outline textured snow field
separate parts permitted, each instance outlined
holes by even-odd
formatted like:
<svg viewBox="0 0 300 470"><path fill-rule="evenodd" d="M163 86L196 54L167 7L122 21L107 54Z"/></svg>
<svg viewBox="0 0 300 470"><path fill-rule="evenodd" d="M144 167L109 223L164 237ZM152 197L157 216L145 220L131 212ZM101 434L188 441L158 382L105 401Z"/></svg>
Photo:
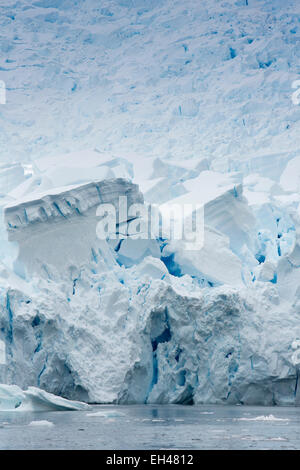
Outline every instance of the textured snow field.
<svg viewBox="0 0 300 470"><path fill-rule="evenodd" d="M117 407L111 406L94 406L91 411L23 413L0 413L0 449L145 449L300 449L300 408L278 407L196 406L192 407L177 405L153 406L138 405Z"/></svg>

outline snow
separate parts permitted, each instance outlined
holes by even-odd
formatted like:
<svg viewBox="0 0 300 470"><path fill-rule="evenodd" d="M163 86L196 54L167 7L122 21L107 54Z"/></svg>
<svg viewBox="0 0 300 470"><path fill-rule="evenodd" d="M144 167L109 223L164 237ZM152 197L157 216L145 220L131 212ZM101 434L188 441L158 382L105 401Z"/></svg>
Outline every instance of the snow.
<svg viewBox="0 0 300 470"><path fill-rule="evenodd" d="M4 197L3 196L11 190L15 186L22 183L25 179L24 168L20 163L13 163L11 164L0 164L0 196Z"/></svg>
<svg viewBox="0 0 300 470"><path fill-rule="evenodd" d="M292 84L299 74L297 37L299 5L295 0L282 3L269 0L180 2L116 0L97 5L91 0L71 5L70 1L42 1L29 5L22 0L15 5L2 1L0 12L2 36L0 73L7 86L7 105L1 105L0 228L0 373L2 404L7 407L77 407L64 399L90 403L210 403L280 405L299 404L300 279L299 106L292 102ZM192 243L170 236L170 213L174 207L189 205L189 214L174 211L173 219L197 220L197 240ZM104 238L99 239L100 204L112 204L119 218L117 227L112 225ZM157 226L147 225L148 213L156 216ZM120 209L120 197L128 197L126 211ZM135 214L133 204L140 204L141 213Z"/></svg>
<svg viewBox="0 0 300 470"><path fill-rule="evenodd" d="M204 279L214 284L225 284L238 286L242 284L241 270L242 266L241 260L229 249L229 239L224 235L210 228L206 228L204 235L204 245L200 250L194 251L185 250L181 242L172 241L163 248L162 254L163 258L171 257L176 266L180 268L181 274L188 274L199 279Z"/></svg>
<svg viewBox="0 0 300 470"><path fill-rule="evenodd" d="M114 179L68 187L56 188L34 195L34 200L29 196L7 205L5 209L5 218L10 241L16 241L20 244L16 267L20 276L24 277L35 274L46 275L51 278L52 269L62 272L67 272L70 267L75 266L79 270L82 263L90 259L93 252L97 254L103 244L97 237L96 230L97 223L96 210L99 204L112 203L119 214L119 197L126 195L129 207L132 203L143 202L143 196L139 192L137 186L124 179ZM120 222L126 222L122 218L120 213Z"/></svg>
<svg viewBox="0 0 300 470"><path fill-rule="evenodd" d="M23 391L18 387L14 385L10 385L0 384L0 411L51 411L74 410L84 410L89 407L84 403L67 400L63 398L44 391L35 387L29 387L27 391ZM41 425L45 423L44 421L35 421L29 425Z"/></svg>

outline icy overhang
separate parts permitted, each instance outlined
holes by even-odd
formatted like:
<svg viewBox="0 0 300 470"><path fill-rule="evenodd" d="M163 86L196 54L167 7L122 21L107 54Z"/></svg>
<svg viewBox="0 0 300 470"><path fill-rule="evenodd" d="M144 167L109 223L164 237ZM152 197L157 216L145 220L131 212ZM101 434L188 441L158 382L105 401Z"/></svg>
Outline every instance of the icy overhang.
<svg viewBox="0 0 300 470"><path fill-rule="evenodd" d="M41 226L47 229L52 225L66 221L82 221L82 216L87 216L92 212L96 217L96 208L101 204L109 203L115 206L117 212L118 210L120 196L126 196L128 205L129 206L134 203L143 203L143 196L139 191L138 186L124 179L119 178L80 185L71 186L63 188L54 188L38 195L33 199L29 197L21 200L15 201L7 205L4 210L6 224L9 235L9 239L13 241L23 238L24 234L33 227L38 230Z"/></svg>
<svg viewBox="0 0 300 470"><path fill-rule="evenodd" d="M31 198L26 198L11 203L5 207L4 214L9 240L19 243L19 255L16 265L17 272L25 278L27 274L40 273L42 269L48 275L52 267L61 272L65 272L71 266L79 267L99 255L99 250L104 241L97 239L96 229L99 219L96 215L97 207L101 204L114 204L118 217L119 198L126 196L128 208L135 203L144 203L143 196L139 190L138 186L125 179L115 179L62 188L55 188ZM121 222L126 222L127 213L124 213Z"/></svg>

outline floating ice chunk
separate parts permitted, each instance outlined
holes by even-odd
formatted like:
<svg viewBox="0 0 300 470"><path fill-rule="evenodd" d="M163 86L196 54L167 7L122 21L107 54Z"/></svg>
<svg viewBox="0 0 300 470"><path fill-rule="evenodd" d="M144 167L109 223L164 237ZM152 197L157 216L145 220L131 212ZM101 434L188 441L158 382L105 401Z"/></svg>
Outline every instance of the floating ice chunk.
<svg viewBox="0 0 300 470"><path fill-rule="evenodd" d="M299 194L300 186L300 156L297 156L289 161L286 166L286 167L283 172L280 179L280 183L282 187L285 191L292 192L298 192Z"/></svg>
<svg viewBox="0 0 300 470"><path fill-rule="evenodd" d="M82 410L88 409L89 405L81 402L68 400L61 397L57 396L35 387L29 387L27 391L23 391L18 386L10 385L0 384L0 411L12 411L16 410L21 411L43 411Z"/></svg>
<svg viewBox="0 0 300 470"><path fill-rule="evenodd" d="M274 416L274 415L271 414L267 416L259 416L252 418L243 417L241 418L236 418L233 420L238 421L264 421L271 422L280 421L287 422L290 420L286 418L279 418Z"/></svg>
<svg viewBox="0 0 300 470"><path fill-rule="evenodd" d="M0 165L0 196L5 195L14 188L20 184L25 180L24 167L19 163L11 163L13 164Z"/></svg>
<svg viewBox="0 0 300 470"><path fill-rule="evenodd" d="M94 150L86 150L63 155L58 155L43 157L34 161L33 167L35 174L48 181L51 187L65 186L93 181L99 181L104 179L125 177L126 178L132 178L133 174L132 165L123 158L115 157L113 155Z"/></svg>

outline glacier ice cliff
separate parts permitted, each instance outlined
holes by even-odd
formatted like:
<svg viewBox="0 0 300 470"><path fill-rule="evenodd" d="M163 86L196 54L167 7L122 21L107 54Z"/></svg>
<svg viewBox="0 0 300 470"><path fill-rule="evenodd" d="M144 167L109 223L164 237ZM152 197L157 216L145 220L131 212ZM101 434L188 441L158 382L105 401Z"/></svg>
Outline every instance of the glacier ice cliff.
<svg viewBox="0 0 300 470"><path fill-rule="evenodd" d="M14 385L8 385L0 384L0 411L54 411L77 410L83 410L88 409L88 405L84 403L67 400L44 391L35 387L29 387L27 391L23 391L18 387Z"/></svg>

